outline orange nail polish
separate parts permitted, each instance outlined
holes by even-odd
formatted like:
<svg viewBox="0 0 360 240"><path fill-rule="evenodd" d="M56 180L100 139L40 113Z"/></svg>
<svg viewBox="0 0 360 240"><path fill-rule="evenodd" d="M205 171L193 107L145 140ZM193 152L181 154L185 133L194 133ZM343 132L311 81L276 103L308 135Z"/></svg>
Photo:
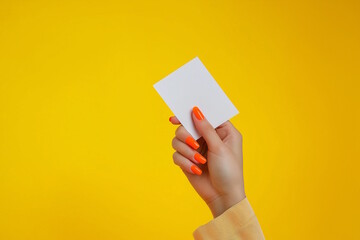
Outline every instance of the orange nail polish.
<svg viewBox="0 0 360 240"><path fill-rule="evenodd" d="M199 148L199 145L195 139L194 139L190 136L188 136L185 141L186 143L194 149L195 149L195 150Z"/></svg>
<svg viewBox="0 0 360 240"><path fill-rule="evenodd" d="M193 107L193 111L195 115L198 120L203 120L204 118L204 116L198 107L194 106L196 107Z"/></svg>
<svg viewBox="0 0 360 240"><path fill-rule="evenodd" d="M202 174L202 170L198 167L196 165L192 165L191 168L192 172L196 174L197 175L201 175Z"/></svg>
<svg viewBox="0 0 360 240"><path fill-rule="evenodd" d="M171 118L173 117L169 117L169 121L171 122Z"/></svg>
<svg viewBox="0 0 360 240"><path fill-rule="evenodd" d="M202 154L196 153L194 156L195 160L202 164L205 164L206 162L206 158L201 155Z"/></svg>

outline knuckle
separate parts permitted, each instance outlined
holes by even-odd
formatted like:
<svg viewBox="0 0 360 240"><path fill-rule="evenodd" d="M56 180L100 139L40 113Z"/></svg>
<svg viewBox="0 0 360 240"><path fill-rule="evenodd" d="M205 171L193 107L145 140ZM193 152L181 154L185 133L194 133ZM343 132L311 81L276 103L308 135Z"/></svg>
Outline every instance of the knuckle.
<svg viewBox="0 0 360 240"><path fill-rule="evenodd" d="M172 140L172 148L175 149L176 145L176 140L178 139L174 138Z"/></svg>
<svg viewBox="0 0 360 240"><path fill-rule="evenodd" d="M172 157L173 159L174 164L178 165L177 162L178 162L177 158L178 160L177 156L177 152L174 152Z"/></svg>
<svg viewBox="0 0 360 240"><path fill-rule="evenodd" d="M184 127L183 126L180 126L176 129L175 134L177 136L179 136L181 132L182 132Z"/></svg>

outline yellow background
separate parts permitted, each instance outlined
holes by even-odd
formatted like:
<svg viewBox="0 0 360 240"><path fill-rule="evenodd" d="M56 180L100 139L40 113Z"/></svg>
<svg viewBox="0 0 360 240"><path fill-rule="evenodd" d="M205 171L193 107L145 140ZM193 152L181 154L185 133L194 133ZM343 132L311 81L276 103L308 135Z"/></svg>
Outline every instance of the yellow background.
<svg viewBox="0 0 360 240"><path fill-rule="evenodd" d="M168 121L171 112L153 88L153 84L196 56L200 58L241 113L231 120L244 135L244 164L246 193L257 215L267 239L360 239L359 225L360 208L359 153L360 7L359 1L145 1L30 1L0 0L0 239L192 239L193 230L212 219L210 212L188 183L179 168L173 164L171 142L175 129Z"/></svg>

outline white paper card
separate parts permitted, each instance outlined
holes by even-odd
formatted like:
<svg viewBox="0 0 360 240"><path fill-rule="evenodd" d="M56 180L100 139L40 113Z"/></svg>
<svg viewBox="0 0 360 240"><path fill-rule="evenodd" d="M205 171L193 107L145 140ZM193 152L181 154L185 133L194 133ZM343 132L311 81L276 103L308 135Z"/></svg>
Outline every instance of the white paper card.
<svg viewBox="0 0 360 240"><path fill-rule="evenodd" d="M193 106L197 105L214 129L240 112L238 111L202 63L198 57L196 57L160 81L154 84L154 87L174 114L185 128L193 137L196 140L201 137L195 128L191 115Z"/></svg>

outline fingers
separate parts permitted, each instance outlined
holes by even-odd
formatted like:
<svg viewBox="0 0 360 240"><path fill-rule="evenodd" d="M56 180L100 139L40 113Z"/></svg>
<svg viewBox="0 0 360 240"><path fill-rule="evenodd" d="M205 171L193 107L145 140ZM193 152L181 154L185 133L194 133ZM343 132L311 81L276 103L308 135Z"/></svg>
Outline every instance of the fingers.
<svg viewBox="0 0 360 240"><path fill-rule="evenodd" d="M169 119L169 120L172 124L177 125L181 124L179 120L178 120L176 116L171 116Z"/></svg>
<svg viewBox="0 0 360 240"><path fill-rule="evenodd" d="M202 174L202 170L200 168L190 161L185 157L178 152L174 152L173 156L173 160L175 164L179 166L182 170L186 171L186 172L198 175L200 175Z"/></svg>
<svg viewBox="0 0 360 240"><path fill-rule="evenodd" d="M201 155L201 154L190 147L183 142L179 140L179 139L175 137L172 142L172 147L178 152L186 158L190 160L195 163L199 163L204 164L206 163L206 158Z"/></svg>
<svg viewBox="0 0 360 240"><path fill-rule="evenodd" d="M195 106L194 108L193 106L192 116L194 123L195 127L200 134L205 140L207 144L210 151L216 151L220 148L222 147L223 143L215 130L212 126L207 120L202 113L199 108Z"/></svg>
<svg viewBox="0 0 360 240"><path fill-rule="evenodd" d="M181 127L178 127L175 133L177 138L184 142L190 146L194 149L198 149L200 145L199 145L197 141L191 137L191 136L183 126L179 126ZM181 124L177 118L178 117L172 116L169 119L170 122L176 125L179 124Z"/></svg>
<svg viewBox="0 0 360 240"><path fill-rule="evenodd" d="M184 142L194 149L196 150L197 149L200 147L199 143L193 138L192 137L185 128L182 125L177 128L175 134L177 139L178 138L180 141Z"/></svg>
<svg viewBox="0 0 360 240"><path fill-rule="evenodd" d="M182 170L192 174L201 175L203 171L194 163L198 163L205 164L206 160L201 154L196 151L200 146L198 142L194 139L192 137L185 128L181 125L176 129L175 136L172 142L172 147L177 151L173 155L174 163L179 166ZM175 117L170 117L170 121L174 124L176 124L180 121Z"/></svg>

